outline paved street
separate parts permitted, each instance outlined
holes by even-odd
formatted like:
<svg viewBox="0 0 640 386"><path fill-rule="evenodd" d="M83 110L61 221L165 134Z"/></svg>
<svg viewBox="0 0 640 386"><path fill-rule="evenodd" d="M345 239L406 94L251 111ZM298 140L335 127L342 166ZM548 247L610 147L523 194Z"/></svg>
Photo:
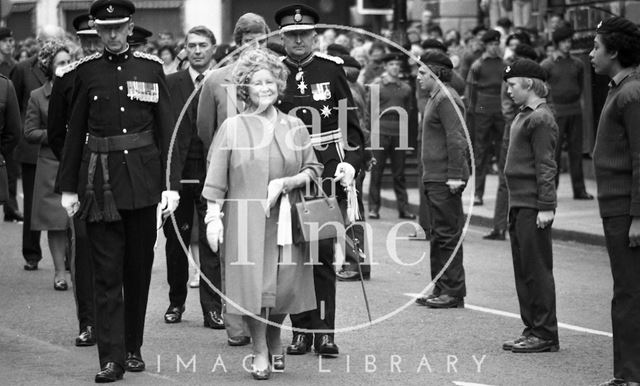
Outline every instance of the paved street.
<svg viewBox="0 0 640 386"><path fill-rule="evenodd" d="M610 378L612 363L609 313L612 284L607 256L603 247L562 241L554 241L555 271L561 349L558 353L515 354L501 350L501 341L518 336L521 330L508 242L484 241L481 237L488 229L471 225L464 244L468 292L466 309L432 310L412 304L411 296L422 291L429 282L428 242L401 239L413 230L408 224L399 228L396 261L387 253L386 236L398 220L394 209L382 209L381 220L373 222L372 277L366 285L375 325L338 334L336 340L342 350L339 358L320 361L315 355L288 356L286 372L272 376L271 384L355 385L366 384L464 385L469 384L504 385L593 385ZM0 320L0 378L5 385L32 384L91 384L98 365L96 347L78 348L73 345L77 329L72 292L53 291L53 266L44 237L45 258L36 272L24 272L20 248L20 224L0 223L0 290L2 294ZM123 384L159 385L170 384L239 384L253 381L241 365L243 357L251 352L247 347L234 348L227 346L225 332L203 328L197 290L191 288L183 323L176 325L165 325L162 316L168 304L164 253L161 239L154 265L143 355L147 363L147 372L137 374L127 373ZM360 283L338 283L337 325L344 329L367 322ZM284 331L283 338L288 342L292 333Z"/></svg>

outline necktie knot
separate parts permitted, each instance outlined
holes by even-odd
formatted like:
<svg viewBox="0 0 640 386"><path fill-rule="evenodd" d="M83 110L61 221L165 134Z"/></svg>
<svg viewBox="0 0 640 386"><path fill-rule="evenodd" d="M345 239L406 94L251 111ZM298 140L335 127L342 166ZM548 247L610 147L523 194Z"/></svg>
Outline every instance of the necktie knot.
<svg viewBox="0 0 640 386"><path fill-rule="evenodd" d="M196 80L196 85L199 85L202 81L204 79L204 75L202 74L198 74L195 80Z"/></svg>

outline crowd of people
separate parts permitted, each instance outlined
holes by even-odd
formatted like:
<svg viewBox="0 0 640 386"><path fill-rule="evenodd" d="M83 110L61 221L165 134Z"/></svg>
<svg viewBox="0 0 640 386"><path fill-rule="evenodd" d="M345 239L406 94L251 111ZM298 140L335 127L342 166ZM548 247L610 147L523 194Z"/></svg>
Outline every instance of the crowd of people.
<svg viewBox="0 0 640 386"><path fill-rule="evenodd" d="M158 225L164 230L169 303L163 319L170 324L181 323L189 286L198 287L204 327L226 330L229 346L253 345L252 377L269 380L272 372L285 370L285 355L303 355L312 349L328 358L340 355L334 336L337 280L366 280L371 274L367 263L362 184L369 171L368 220L380 219L380 193L385 166L390 161L399 219L417 220L430 242L431 276L436 279L432 294L415 299L419 305L441 309L463 307L466 291L462 244L464 217L461 199L475 165L474 204L482 206L487 173L500 175L493 228L484 239L510 241L524 332L501 346L517 354L559 350L551 235L562 150L567 149L574 200L593 200L584 183L581 102L585 68L572 53L573 29L556 14L544 33L515 27L503 17L495 28L479 26L470 31L443 31L431 21L410 27L404 47L333 29L317 31L318 13L306 5L288 5L273 15L280 32L273 37L263 16L248 12L237 20L230 44L219 43L208 27L194 26L180 39L162 31L153 42L153 32L134 24L135 4L128 0L95 0L87 13L74 19L75 37L54 26L40 28L37 38L15 44L11 29L0 27L0 91L3 120L0 143L7 169L9 198L4 204L5 221L23 221L22 253L27 271L37 270L42 256L39 232L46 231L54 266L53 289L67 291L66 270L71 270L79 324L76 346L98 345L100 367L95 382L122 380L123 372L145 371L141 348ZM640 380L640 340L636 326L640 313L638 250L640 239L639 139L633 128L640 115L639 28L624 18L614 17L599 23L590 57L595 71L612 79L597 133L594 157L599 202L615 285L612 313L614 336L614 378L605 385L637 385ZM292 208L316 186L317 193L336 198L350 234L345 264L335 270L335 239L296 240ZM420 211L410 213L404 172L408 153L418 159ZM291 344L283 346L279 327L288 315L295 330ZM15 191L20 176L24 194L23 213L19 211ZM198 275L190 281L188 255L199 261Z"/></svg>

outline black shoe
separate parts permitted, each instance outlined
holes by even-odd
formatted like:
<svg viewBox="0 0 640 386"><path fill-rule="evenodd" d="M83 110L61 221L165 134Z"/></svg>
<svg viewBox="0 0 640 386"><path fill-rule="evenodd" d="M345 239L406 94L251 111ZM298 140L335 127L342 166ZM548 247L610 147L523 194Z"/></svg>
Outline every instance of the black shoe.
<svg viewBox="0 0 640 386"><path fill-rule="evenodd" d="M68 289L68 285L65 279L59 279L54 281L54 286L53 286L56 291L65 291Z"/></svg>
<svg viewBox="0 0 640 386"><path fill-rule="evenodd" d="M334 357L338 356L339 352L338 346L334 342L333 337L327 334L320 336L320 340L316 342L315 347L315 352L319 355L323 356Z"/></svg>
<svg viewBox="0 0 640 386"><path fill-rule="evenodd" d="M337 280L340 281L356 281L360 280L360 275L358 271L349 270L344 268L342 269L336 273Z"/></svg>
<svg viewBox="0 0 640 386"><path fill-rule="evenodd" d="M511 351L513 348L513 346L522 342L527 339L527 337L523 335L522 335L517 338L512 340L510 340L503 342L502 346L503 350Z"/></svg>
<svg viewBox="0 0 640 386"><path fill-rule="evenodd" d="M530 336L523 341L513 346L511 351L515 353L527 353L550 352L556 352L559 350L559 346L558 342L551 340L546 340L539 338L535 336Z"/></svg>
<svg viewBox="0 0 640 386"><path fill-rule="evenodd" d="M96 338L94 334L92 326L87 326L82 328L78 336L75 340L75 345L79 347L92 346L96 344Z"/></svg>
<svg viewBox="0 0 640 386"><path fill-rule="evenodd" d="M475 195L473 204L477 206L482 206L483 204L483 198Z"/></svg>
<svg viewBox="0 0 640 386"><path fill-rule="evenodd" d="M613 378L606 382L599 384L599 386L627 386L628 384L625 380L616 378Z"/></svg>
<svg viewBox="0 0 640 386"><path fill-rule="evenodd" d="M423 306L427 306L428 305L427 302L428 301L437 297L439 296L433 293L423 297L418 298L414 301L418 304Z"/></svg>
<svg viewBox="0 0 640 386"><path fill-rule="evenodd" d="M247 345L251 343L251 341L250 337L246 336L237 336L235 337L229 337L228 340L228 345L231 346L243 346Z"/></svg>
<svg viewBox="0 0 640 386"><path fill-rule="evenodd" d="M593 200L594 198L594 196L590 194L585 191L575 194L574 195L574 199L577 200Z"/></svg>
<svg viewBox="0 0 640 386"><path fill-rule="evenodd" d="M183 305L178 306L172 305L171 304L165 313L164 316L165 323L172 324L181 322L182 318L182 314L183 314L185 310L185 306Z"/></svg>
<svg viewBox="0 0 640 386"><path fill-rule="evenodd" d="M490 240L498 240L502 241L506 240L506 231L504 230L493 229L492 231L483 236L483 239Z"/></svg>
<svg viewBox="0 0 640 386"><path fill-rule="evenodd" d="M455 297L445 294L441 294L443 295L426 300L425 303L426 306L432 308L446 309L447 308L464 308L464 299L462 298Z"/></svg>
<svg viewBox="0 0 640 386"><path fill-rule="evenodd" d="M379 219L380 217L378 212L376 211L370 211L368 215L370 219Z"/></svg>
<svg viewBox="0 0 640 386"><path fill-rule="evenodd" d="M402 219L407 219L411 220L416 219L416 215L412 213L408 212L400 212L399 214L399 218Z"/></svg>
<svg viewBox="0 0 640 386"><path fill-rule="evenodd" d="M109 383L114 382L123 378L124 369L121 366L114 362L109 362L101 368L101 371L96 374L95 379L95 383Z"/></svg>
<svg viewBox="0 0 640 386"><path fill-rule="evenodd" d="M24 216L18 211L14 211L10 213L5 213L4 217L4 221L7 222L16 222L20 223L24 221Z"/></svg>
<svg viewBox="0 0 640 386"><path fill-rule="evenodd" d="M222 315L217 311L207 311L204 315L204 326L209 328L216 329L225 329L224 321Z"/></svg>
<svg viewBox="0 0 640 386"><path fill-rule="evenodd" d="M291 344L286 348L286 353L290 355L301 355L305 354L310 351L311 347L311 338L305 334L294 333L293 339Z"/></svg>
<svg viewBox="0 0 640 386"><path fill-rule="evenodd" d="M127 353L127 356L125 362L125 370L129 372L140 372L144 371L146 367L145 363L141 357L140 351L136 352L131 352Z"/></svg>
<svg viewBox="0 0 640 386"><path fill-rule="evenodd" d="M38 263L36 262L28 262L23 266L24 270L29 271L34 271L38 269Z"/></svg>

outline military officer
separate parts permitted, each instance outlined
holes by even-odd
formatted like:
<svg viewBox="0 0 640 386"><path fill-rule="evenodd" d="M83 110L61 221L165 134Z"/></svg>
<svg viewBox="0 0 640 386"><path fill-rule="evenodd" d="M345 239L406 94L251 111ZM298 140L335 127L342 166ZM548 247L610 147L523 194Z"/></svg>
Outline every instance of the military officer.
<svg viewBox="0 0 640 386"><path fill-rule="evenodd" d="M336 195L344 209L347 197L345 191L334 183L334 176L341 186L348 186L352 183L357 170L362 168L364 140L355 111L352 97L342 65L341 59L311 51L317 35L314 27L320 18L313 8L303 5L291 5L276 11L275 20L280 27L281 36L287 55L282 59L290 71L284 96L278 106L282 111L297 115L308 127L318 160L324 164L323 189L329 195ZM334 251L334 240L322 240L319 244L319 264L314 266L314 280L318 309L291 316L292 324L295 328L317 329L335 329L335 296L336 276L333 265ZM319 355L335 356L340 352L334 341L333 333L325 334L315 334L314 347ZM311 334L294 333L292 344L287 349L288 354L304 354L311 349ZM341 114L346 114L346 127L339 127ZM343 101L342 113L338 111L339 101ZM320 318L323 309L325 318Z"/></svg>
<svg viewBox="0 0 640 386"><path fill-rule="evenodd" d="M79 334L75 341L76 346L91 346L95 344L95 311L93 297L93 268L91 263L89 242L87 237L85 222L78 218L73 218L73 244L74 248L71 259L71 269L77 308L77 313L79 324ZM47 129L50 146L55 156L60 160L67 131L67 125L71 111L73 86L75 81L75 71L78 61L58 69L57 78L51 92ZM73 19L73 24L81 44L83 55L89 56L103 49L102 42L94 28L89 26L90 14L83 14Z"/></svg>
<svg viewBox="0 0 640 386"><path fill-rule="evenodd" d="M97 31L105 47L104 51L84 58L77 66L73 95L73 106L62 158L59 185L62 195L62 204L71 217L77 212L86 222L95 274L95 293L98 348L101 369L95 377L95 382L112 382L122 378L124 371L142 371L146 368L140 350L143 339L144 324L156 234L156 205L161 202L162 214L167 215L175 209L179 200L178 194L180 165L177 151L170 152L171 137L175 120L160 58L131 50L126 40L133 30L132 14L136 11L130 0L97 0L91 6L90 13Z"/></svg>

